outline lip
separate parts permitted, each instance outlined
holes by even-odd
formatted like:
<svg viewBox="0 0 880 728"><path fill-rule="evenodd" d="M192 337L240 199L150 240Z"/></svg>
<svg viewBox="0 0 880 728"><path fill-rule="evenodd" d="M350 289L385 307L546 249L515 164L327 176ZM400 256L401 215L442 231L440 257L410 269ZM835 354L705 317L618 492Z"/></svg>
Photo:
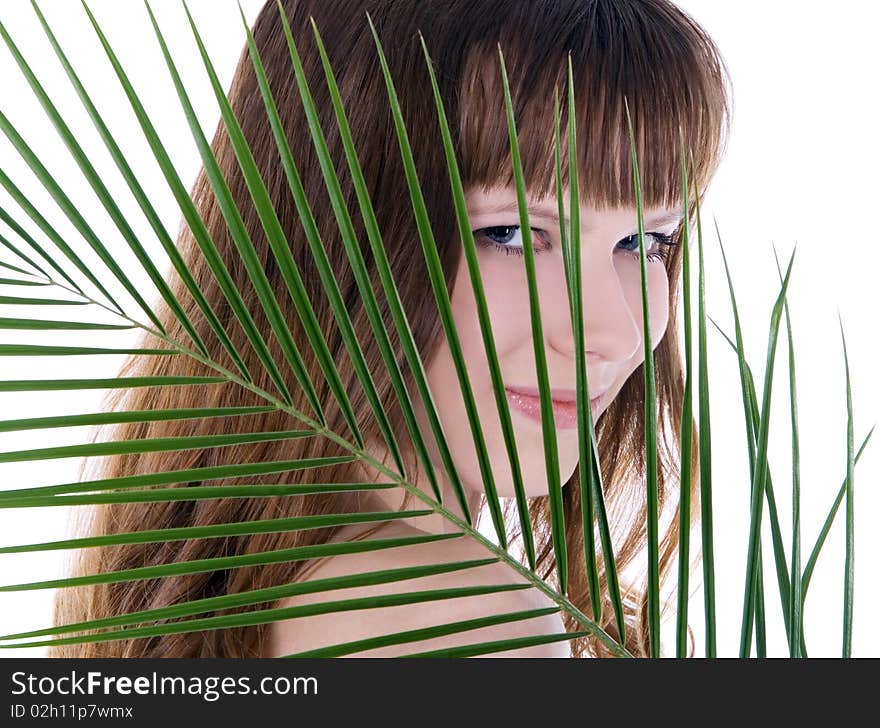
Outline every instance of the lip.
<svg viewBox="0 0 880 728"><path fill-rule="evenodd" d="M555 424L559 429L569 429L577 427L576 389L551 389L551 394ZM505 387L509 402L521 413L528 418L541 423L541 412L540 397L538 389L534 387L516 386L518 387ZM603 391L589 401L594 422L597 417L599 403L606 392Z"/></svg>

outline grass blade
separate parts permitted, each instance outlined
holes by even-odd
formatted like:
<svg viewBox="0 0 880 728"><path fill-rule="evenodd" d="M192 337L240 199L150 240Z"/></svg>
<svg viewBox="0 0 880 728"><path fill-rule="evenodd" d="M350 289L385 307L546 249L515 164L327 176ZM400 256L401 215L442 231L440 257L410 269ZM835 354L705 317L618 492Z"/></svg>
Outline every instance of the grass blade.
<svg viewBox="0 0 880 728"><path fill-rule="evenodd" d="M88 548L138 543L163 543L180 540L215 538L233 536L294 531L390 520L431 514L430 510L412 511L363 512L319 515L215 524L206 526L164 528L48 542L2 547L0 553L25 553L74 548ZM323 457L324 464L332 459Z"/></svg>
<svg viewBox="0 0 880 728"><path fill-rule="evenodd" d="M276 410L274 406L247 406L245 407L160 409L148 410L112 411L75 415L69 415L0 421L0 433L36 429L44 429L140 422L152 422L185 419L199 419L264 413Z"/></svg>
<svg viewBox="0 0 880 728"><path fill-rule="evenodd" d="M144 486L186 484L210 480L271 474L327 465L348 461L350 456L342 456L342 461L336 456L328 458L316 458L292 460L283 460L253 463L241 463L157 472L139 475L132 475L81 482L0 491L0 503L9 498L36 497L58 497L62 494L77 493L99 490L120 490ZM397 484L375 483L376 487L387 487ZM332 484L316 484L328 488ZM222 486L229 489L234 486Z"/></svg>
<svg viewBox="0 0 880 728"><path fill-rule="evenodd" d="M745 358L737 302L722 240L716 220L715 224L726 272L733 313L737 342L736 344L710 316L710 320L734 351L737 356L740 375L747 434L747 447L750 465L750 478L755 472L757 439L760 428L761 415L757 400L752 370ZM765 485L777 579L783 618L787 639L790 635L790 619L789 615L790 593L790 575L788 571L769 465L765 473Z"/></svg>
<svg viewBox="0 0 880 728"><path fill-rule="evenodd" d="M322 283L322 289L326 293L354 368L381 431L399 471L404 469L402 455L374 383L348 313L313 215L284 130L252 32L242 11L242 19L247 35L250 55L287 181Z"/></svg>
<svg viewBox="0 0 880 728"><path fill-rule="evenodd" d="M177 247L165 228L125 157L62 49L36 2L32 0L32 5L56 55L106 147L176 271L213 330L228 351L233 347L229 338L186 265ZM144 265L149 265L148 272L161 295L203 355L208 356L206 345L162 276L154 277L155 267L147 260ZM237 354L232 358L238 366Z"/></svg>
<svg viewBox="0 0 880 728"><path fill-rule="evenodd" d="M366 266L341 189L318 116L317 109L307 83L295 42L283 7L279 5L279 11L308 125L341 236L361 298L404 418L415 448L438 502L443 502L433 465L415 418L411 401L385 327L372 286L366 271ZM464 513L467 519L471 518L469 510L465 509Z"/></svg>
<svg viewBox="0 0 880 728"><path fill-rule="evenodd" d="M286 658L295 657L323 658L338 657L375 648L421 641L489 626L523 620L559 612L557 607L545 608L506 613L459 622L451 625L442 625L393 633L377 637L348 642L281 656Z"/></svg>
<svg viewBox="0 0 880 728"><path fill-rule="evenodd" d="M508 639L429 651L403 656L421 658L429 657L440 658L461 658L493 653L566 640L570 640L574 638L591 634L585 631L578 631L569 633L560 633Z"/></svg>
<svg viewBox="0 0 880 728"><path fill-rule="evenodd" d="M845 496L847 488L847 482L845 478L831 507L805 566L802 578L802 587L804 599L806 594L814 569L822 548L841 504ZM864 439L854 459L854 464L858 462L864 449L871 437L875 428L873 426Z"/></svg>
<svg viewBox="0 0 880 728"><path fill-rule="evenodd" d="M762 545L759 539L757 547L756 581L755 604L755 624L756 654L758 658L766 658L766 636L765 613L763 578L763 566Z"/></svg>
<svg viewBox="0 0 880 728"><path fill-rule="evenodd" d="M693 411L692 374L693 366L692 343L689 236L690 230L690 215L689 206L690 184L688 179L683 131L679 126L680 152L683 196L682 263L684 331L685 347L685 380L680 429L681 435L681 458L680 471L681 475L679 511L679 555L676 642L676 657L682 658L687 656L689 579L690 573L691 489Z"/></svg>
<svg viewBox="0 0 880 728"><path fill-rule="evenodd" d="M757 550L763 506L767 466L767 455L772 387L776 344L783 303L787 289L796 248L792 254L781 290L772 311L766 362L761 424L758 436L758 444L751 496L750 532L747 559L740 650L740 657L748 657L755 600L755 587L757 576Z"/></svg>
<svg viewBox="0 0 880 728"><path fill-rule="evenodd" d="M846 658L851 657L852 643L854 575L854 470L853 413L850 372L844 331L839 311L838 312L846 374L847 432L847 468L845 484L846 488L846 550L844 576L844 590L842 656Z"/></svg>
<svg viewBox="0 0 880 728"><path fill-rule="evenodd" d="M788 344L789 364L789 389L792 435L792 538L790 576L791 584L788 609L789 613L789 655L794 658L803 657L801 646L804 640L802 614L803 595L802 590L802 581L800 517L800 465L799 432L797 409L796 378L793 337L789 307L786 299L784 306ZM782 271L774 249L777 271L781 283Z"/></svg>
<svg viewBox="0 0 880 728"><path fill-rule="evenodd" d="M165 349L127 348L111 348L56 346L0 344L0 356L55 356L108 354L117 355L123 354L140 355L177 355L177 351ZM13 327L4 327L0 324L0 329Z"/></svg>
<svg viewBox="0 0 880 728"><path fill-rule="evenodd" d="M518 142L516 125L507 72L502 51L499 43L498 52L500 62L509 139L519 214L529 298L530 318L540 400L543 441L551 519L551 532L560 593L566 594L568 586L568 564L562 496L562 486L560 480L555 424L548 374L534 258L534 250L528 214L528 202Z"/></svg>
<svg viewBox="0 0 880 728"><path fill-rule="evenodd" d="M316 544L233 556L215 557L105 572L77 577L0 586L0 592L30 591L51 588L65 588L85 585L122 582L166 577L259 565L296 561L327 557L343 554L367 552L458 537L463 534L429 534L411 537Z"/></svg>
<svg viewBox="0 0 880 728"><path fill-rule="evenodd" d="M703 572L703 590L705 637L705 653L707 658L713 658L717 655L715 574L714 561L714 539L712 493L711 446L711 429L706 324L704 257L700 204L700 190L696 187L695 202L695 212L697 224L698 262L698 314L697 318L699 359L698 371L699 465L700 475L701 545ZM693 154L689 154L690 168L694 170Z"/></svg>
<svg viewBox="0 0 880 728"><path fill-rule="evenodd" d="M847 480L845 478L831 507L812 551L804 569L802 580L802 609L812 574L821 551L847 490ZM864 439L854 459L854 464L857 463L865 447L873 434L874 428L873 426ZM801 650L803 657L807 656L805 641L802 639Z"/></svg>
<svg viewBox="0 0 880 728"><path fill-rule="evenodd" d="M247 308L194 203L180 179L156 131L117 57L87 5L83 3L85 10L126 95L164 177L176 200L195 241L204 255L205 260L254 349L266 359L266 345ZM246 381L251 382L252 378L240 356L222 326L214 329ZM269 370L275 365L264 363Z"/></svg>
<svg viewBox="0 0 880 728"><path fill-rule="evenodd" d="M184 616L277 600L291 596L375 584L380 584L473 568L492 563L498 559L489 558L462 562L454 562L359 573L351 575L306 581L212 597L112 617L11 635L0 636L1 641L54 634L66 634L74 631L143 623L147 621ZM375 596L287 608L279 608L233 615L248 620L257 615L287 614L297 616L380 606L428 601L440 594L450 594L446 597L530 588L528 584L509 584L498 586L464 587L408 593L403 600L395 601L399 594ZM236 622L227 622L227 617L209 617L200 619L145 628L158 631L149 634L166 634L232 626ZM137 629L124 629L83 638L68 638L55 644L101 641L147 635ZM0 645L5 648L38 645L34 644ZM268 622L276 619L266 619L255 622L246 621L240 624Z"/></svg>
<svg viewBox="0 0 880 728"><path fill-rule="evenodd" d="M459 232L468 269L485 350L503 437L511 468L511 476L525 555L531 569L536 567L534 537L528 510L528 504L508 403L484 291L473 233L467 211L466 198L443 100L424 38L420 35L423 51L431 81L449 175ZM506 532L502 523L503 518L496 492L487 488L486 494L489 507L502 548L507 548Z"/></svg>
<svg viewBox="0 0 880 728"><path fill-rule="evenodd" d="M136 453L157 452L221 447L238 444L245 444L314 436L316 433L310 430L293 430L289 431L243 433L197 436L136 439L34 449L0 452L0 463L22 462L73 457L88 457Z"/></svg>
<svg viewBox="0 0 880 728"><path fill-rule="evenodd" d="M645 390L645 435L646 457L647 520L648 574L648 620L651 657L660 657L660 609L659 556L659 523L658 500L656 387L654 368L653 345L651 340L647 285L647 266L645 250L641 186L634 134L627 101L624 97L632 158L634 186L637 207L643 323Z"/></svg>
<svg viewBox="0 0 880 728"><path fill-rule="evenodd" d="M440 455L450 477L450 484L468 523L472 523L469 505L442 429L423 366L393 278L365 181L356 153L347 118L343 108L338 86L317 27L312 18L312 26L334 108L343 145L373 256L403 350L423 402L426 415L436 441ZM451 311L451 306L437 249L430 226L402 116L381 44L376 45L382 67L416 221L433 291L458 376L487 494L496 492L487 452ZM507 545L501 520L499 539ZM374 41L377 36L373 27Z"/></svg>
<svg viewBox="0 0 880 728"><path fill-rule="evenodd" d="M594 464L592 444L595 437L588 394L584 406L587 383L583 351L584 351L581 303L579 236L580 232L579 213L580 199L576 150L576 121L574 117L571 59L568 55L568 160L570 203L570 234L574 251L569 252L562 178L560 115L558 89L554 94L554 148L555 176L560 238L576 355L576 398L578 410L579 444L579 480L585 565L593 617L599 623L602 618L602 597L596 558L594 493L596 468ZM625 642L625 635L621 631L620 641Z"/></svg>
<svg viewBox="0 0 880 728"><path fill-rule="evenodd" d="M273 332L294 374L312 406L321 425L326 425L323 411L286 321L254 247L253 243L214 153L203 131L149 3L144 2L164 58L216 200L242 262ZM262 364L287 404L291 401L287 385L267 346L262 334L256 327L248 309L243 305L236 311ZM192 23L185 1L184 7Z"/></svg>
<svg viewBox="0 0 880 728"><path fill-rule="evenodd" d="M222 377L204 376L149 376L145 377L127 377L88 379L73 379L41 380L37 379L0 381L0 392L51 391L67 391L91 389L113 389L133 387L226 383L228 380Z"/></svg>
<svg viewBox="0 0 880 728"><path fill-rule="evenodd" d="M331 492L345 492L386 489L398 487L396 483L345 483L285 484L265 484L210 486L188 484L184 487L171 487L96 494L11 497L0 498L0 508L62 507L80 505L190 501L224 498L245 498L306 495Z"/></svg>

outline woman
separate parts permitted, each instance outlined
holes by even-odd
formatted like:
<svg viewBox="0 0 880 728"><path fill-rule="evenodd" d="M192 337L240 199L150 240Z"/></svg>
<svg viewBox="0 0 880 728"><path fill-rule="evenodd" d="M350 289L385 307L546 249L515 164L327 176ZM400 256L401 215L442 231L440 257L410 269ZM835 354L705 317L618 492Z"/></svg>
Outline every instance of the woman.
<svg viewBox="0 0 880 728"><path fill-rule="evenodd" d="M624 96L635 126L644 205L650 319L660 410L660 509L675 495L683 382L676 329L682 203L678 127L694 156L696 188L704 191L721 158L729 116L724 64L706 32L668 0L423 0L283 0L373 286L380 290L309 19L314 17L338 81L388 259L472 514L484 504L483 483L458 381L424 264L380 67L367 19L368 11L386 52L405 119L499 493L512 507L513 486L455 214L420 32L431 56L453 134L527 492L541 577L551 582L555 570L540 421L534 418L536 375L521 236L513 189L498 51L500 43L510 79L529 200L547 367L555 400L574 398L575 358L554 194L553 111L555 89L566 99L567 58L570 53L576 86L582 229L581 254L588 377L608 511L619 571L634 568L644 547L644 386L639 244ZM543 593L528 589L437 602L315 615L273 624L55 648L57 656L239 657L284 655L439 623L552 604ZM180 576L60 590L56 613L58 625L158 607L187 600L357 572L490 556L474 539L455 538L413 546ZM315 220L389 421L414 484L433 496L416 455L345 254L299 96L277 6L268 1L252 28ZM257 160L371 455L390 468L390 454L356 375L319 277L275 146L250 58L244 49L228 96ZM299 496L104 506L94 510L89 534L306 515L421 507L398 489ZM338 541L455 531L454 523L437 514L341 527L83 550L75 572L82 574ZM318 392L331 431L350 437L345 417L323 377L269 247L222 123L212 144ZM256 445L112 457L101 463L100 478L245 461L289 460L349 454L327 437L308 437ZM122 439L292 429L291 416L277 411L233 417L123 425L113 435ZM559 613L418 642L363 651L357 656L390 656L450 646L581 628L569 615ZM114 405L131 409L266 404L244 387L201 386L128 390ZM569 405L554 404L569 553L583 553L576 429L571 427ZM275 386L237 326L188 229L183 229L178 246L260 387L272 392ZM491 564L476 569L331 592L333 600L430 588L520 581L510 566ZM193 197L241 292L252 290L203 171L196 180ZM378 470L351 463L284 473L265 482L306 483L388 481ZM645 590L636 576L625 593L626 648L635 655L648 654ZM593 635L505 652L498 656L587 656L608 654ZM189 356L130 359L126 374L206 374ZM439 456L420 397L414 395L417 419L434 464L446 508L463 515ZM592 613L583 559L570 558L568 598L588 616ZM666 576L679 539L674 518L660 541L661 574ZM599 556L603 630L618 638ZM246 609L302 605L328 598L306 594ZM199 329L215 362L228 360L206 323ZM310 402L288 374L294 408L311 415ZM169 310L158 311L171 336L183 342L187 337ZM394 333L395 354L411 393L414 382ZM276 340L266 334L275 362L285 361ZM257 305L252 314L263 332L271 329ZM387 330L394 331L385 298L379 297ZM186 301L186 289L174 278L177 296ZM251 477L210 483L262 482Z"/></svg>

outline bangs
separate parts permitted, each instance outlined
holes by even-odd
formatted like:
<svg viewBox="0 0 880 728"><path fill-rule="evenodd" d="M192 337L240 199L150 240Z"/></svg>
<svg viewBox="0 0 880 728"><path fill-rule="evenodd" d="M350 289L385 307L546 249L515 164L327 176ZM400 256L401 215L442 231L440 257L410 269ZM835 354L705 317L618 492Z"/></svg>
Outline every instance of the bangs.
<svg viewBox="0 0 880 728"><path fill-rule="evenodd" d="M684 12L666 3L596 0L564 13L551 3L536 3L529 9L512 11L499 28L498 37L482 40L470 48L459 85L460 162L465 186L514 185L498 46L502 49L509 80L524 175L529 193L537 197L555 196L554 91L559 90L560 143L563 186L568 184L568 103L567 58L571 54L577 129L577 158L581 201L600 210L636 204L631 152L624 102L625 95L633 124L644 207L675 207L682 203L679 124L683 134L686 153L693 156L693 170L688 166L689 181L703 192L723 156L730 128L726 68L712 40Z"/></svg>

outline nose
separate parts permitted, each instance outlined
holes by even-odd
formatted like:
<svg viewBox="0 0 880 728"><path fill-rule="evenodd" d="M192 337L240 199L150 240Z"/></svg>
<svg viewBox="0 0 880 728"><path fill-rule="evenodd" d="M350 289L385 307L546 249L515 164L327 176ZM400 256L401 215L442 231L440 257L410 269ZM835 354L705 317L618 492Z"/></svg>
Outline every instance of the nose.
<svg viewBox="0 0 880 728"><path fill-rule="evenodd" d="M596 362L620 363L630 360L642 346L641 315L638 320L633 315L611 255L600 260L598 256L585 261L581 268L582 306L585 345L588 359L592 356ZM553 312L546 320L545 334L551 347L567 357L575 358L575 341L564 272L560 269L561 283L549 292L548 313ZM546 309L542 300L542 312Z"/></svg>

